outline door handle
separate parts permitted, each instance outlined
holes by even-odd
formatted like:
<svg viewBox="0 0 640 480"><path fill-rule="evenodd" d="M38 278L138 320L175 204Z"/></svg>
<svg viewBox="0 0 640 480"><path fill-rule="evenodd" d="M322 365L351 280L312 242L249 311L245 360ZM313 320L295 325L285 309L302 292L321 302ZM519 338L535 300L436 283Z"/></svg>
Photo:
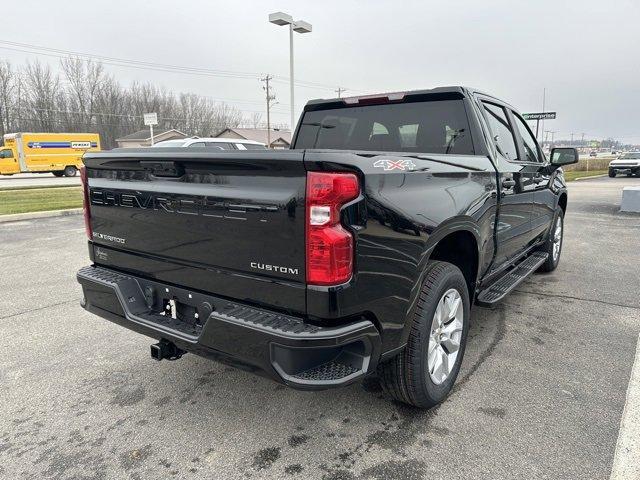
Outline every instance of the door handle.
<svg viewBox="0 0 640 480"><path fill-rule="evenodd" d="M509 178L502 180L502 187L505 189L510 189L514 187L515 187L516 183L515 180Z"/></svg>
<svg viewBox="0 0 640 480"><path fill-rule="evenodd" d="M542 176L537 176L535 177L534 178L534 182L537 184L543 183L549 181L547 180L549 179Z"/></svg>

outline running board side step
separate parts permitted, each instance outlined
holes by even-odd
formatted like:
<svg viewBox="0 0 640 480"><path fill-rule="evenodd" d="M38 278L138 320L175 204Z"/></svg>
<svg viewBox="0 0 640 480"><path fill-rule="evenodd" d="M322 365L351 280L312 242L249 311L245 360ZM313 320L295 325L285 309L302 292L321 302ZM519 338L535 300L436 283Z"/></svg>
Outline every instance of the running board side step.
<svg viewBox="0 0 640 480"><path fill-rule="evenodd" d="M536 252L526 258L503 276L480 292L476 298L476 304L486 307L491 307L501 300L531 274L537 270L548 258L548 253Z"/></svg>

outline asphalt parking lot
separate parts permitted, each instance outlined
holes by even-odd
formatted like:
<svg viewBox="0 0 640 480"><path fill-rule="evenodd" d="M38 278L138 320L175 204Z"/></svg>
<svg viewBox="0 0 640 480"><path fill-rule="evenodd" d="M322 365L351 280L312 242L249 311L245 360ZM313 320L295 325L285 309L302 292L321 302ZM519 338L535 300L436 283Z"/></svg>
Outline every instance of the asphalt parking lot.
<svg viewBox="0 0 640 480"><path fill-rule="evenodd" d="M314 393L293 391L259 377L190 355L176 362L154 362L147 351L151 340L84 312L79 305L81 293L74 273L88 262L82 217L74 216L0 224L0 336L3 340L0 367L0 477L69 479L212 478L440 479L465 478L609 478L640 326L640 216L618 213L622 185L640 185L640 179L600 178L571 183L563 257L556 272L531 277L494 310L475 308L466 356L454 393L444 404L430 411L419 411L389 401L374 379L345 389Z"/></svg>

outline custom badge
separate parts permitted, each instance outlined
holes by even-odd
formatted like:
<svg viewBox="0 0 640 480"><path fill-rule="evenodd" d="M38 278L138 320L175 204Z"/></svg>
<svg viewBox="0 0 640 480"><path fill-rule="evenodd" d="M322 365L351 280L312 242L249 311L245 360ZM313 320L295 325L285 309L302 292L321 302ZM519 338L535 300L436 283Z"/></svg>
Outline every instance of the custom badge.
<svg viewBox="0 0 640 480"><path fill-rule="evenodd" d="M373 166L377 168L382 168L386 171L396 170L405 171L414 169L416 166L414 162L410 160L406 159L395 160L387 159L381 159L374 162Z"/></svg>

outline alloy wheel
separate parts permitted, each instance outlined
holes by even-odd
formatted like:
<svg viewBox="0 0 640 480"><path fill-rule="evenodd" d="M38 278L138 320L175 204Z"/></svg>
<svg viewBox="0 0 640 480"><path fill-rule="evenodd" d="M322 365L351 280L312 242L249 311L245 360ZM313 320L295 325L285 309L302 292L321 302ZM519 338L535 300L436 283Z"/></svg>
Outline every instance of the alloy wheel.
<svg viewBox="0 0 640 480"><path fill-rule="evenodd" d="M554 264L558 260L562 244L562 237L563 221L562 216L558 216L554 233L553 240L553 249L552 251Z"/></svg>
<svg viewBox="0 0 640 480"><path fill-rule="evenodd" d="M427 362L430 378L434 384L440 385L449 377L454 367L459 352L464 320L464 308L460 293L455 289L448 289L441 298L437 305L432 321L428 347Z"/></svg>

